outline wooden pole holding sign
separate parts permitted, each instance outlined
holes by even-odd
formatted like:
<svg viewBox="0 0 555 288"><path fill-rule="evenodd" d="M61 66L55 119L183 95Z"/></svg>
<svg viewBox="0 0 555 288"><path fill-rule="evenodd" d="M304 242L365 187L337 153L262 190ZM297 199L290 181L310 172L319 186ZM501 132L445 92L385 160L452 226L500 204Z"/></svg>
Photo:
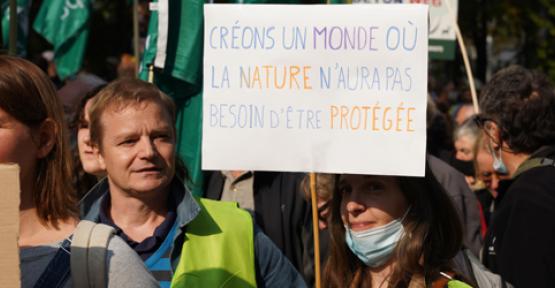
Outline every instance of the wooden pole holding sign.
<svg viewBox="0 0 555 288"><path fill-rule="evenodd" d="M148 65L148 80L147 78L148 83L152 83L153 85L154 81L154 74L153 67L155 67L151 64L152 65Z"/></svg>
<svg viewBox="0 0 555 288"><path fill-rule="evenodd" d="M204 4L204 53L202 170L255 170L308 172L313 222L315 287L322 287L319 246L317 179L314 172L411 176L424 176L427 80L428 28L428 5L256 5ZM230 135L239 139L252 139L247 150L244 144L229 140ZM357 39L354 45L344 40L355 32L365 36ZM268 41L257 40L245 34L253 31ZM237 29L239 37L228 36L233 26ZM396 160L403 161L404 165L396 165ZM341 117L354 120L342 122ZM287 157L274 157L278 153Z"/></svg>
<svg viewBox="0 0 555 288"><path fill-rule="evenodd" d="M321 284L320 256L319 237L318 212L317 200L316 185L316 174L313 172L309 173L310 187L311 198L312 208L313 228L314 248L314 259L315 281L315 287L320 288Z"/></svg>
<svg viewBox="0 0 555 288"><path fill-rule="evenodd" d="M450 5L449 1L445 1L446 6L449 14L450 19L452 20L454 25L457 41L462 54L466 72L470 87L473 104L475 114L479 113L479 107L478 103L477 96L472 69L469 62L468 56L462 35L454 14Z"/></svg>

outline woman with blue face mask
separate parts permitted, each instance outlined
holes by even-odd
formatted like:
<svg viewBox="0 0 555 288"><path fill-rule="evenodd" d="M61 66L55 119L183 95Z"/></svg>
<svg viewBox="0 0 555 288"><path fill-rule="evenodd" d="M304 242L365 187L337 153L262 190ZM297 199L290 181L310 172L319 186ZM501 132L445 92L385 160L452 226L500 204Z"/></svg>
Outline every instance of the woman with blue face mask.
<svg viewBox="0 0 555 288"><path fill-rule="evenodd" d="M425 177L402 177L367 175L340 175L331 203L332 207L329 223L331 251L324 272L324 286L331 287L433 287L471 287L455 279L460 278L451 261L461 247L462 239L462 230L455 209L437 181L433 177L428 168Z"/></svg>

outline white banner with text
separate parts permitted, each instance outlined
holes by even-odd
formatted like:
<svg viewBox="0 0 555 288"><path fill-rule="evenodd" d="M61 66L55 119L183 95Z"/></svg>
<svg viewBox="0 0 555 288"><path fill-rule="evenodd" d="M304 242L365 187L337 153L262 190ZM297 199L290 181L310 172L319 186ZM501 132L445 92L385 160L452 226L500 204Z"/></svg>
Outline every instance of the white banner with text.
<svg viewBox="0 0 555 288"><path fill-rule="evenodd" d="M425 170L428 45L428 5L258 5L206 4L205 9L203 125L202 165L204 170L249 170L317 172L413 176L423 176Z"/></svg>

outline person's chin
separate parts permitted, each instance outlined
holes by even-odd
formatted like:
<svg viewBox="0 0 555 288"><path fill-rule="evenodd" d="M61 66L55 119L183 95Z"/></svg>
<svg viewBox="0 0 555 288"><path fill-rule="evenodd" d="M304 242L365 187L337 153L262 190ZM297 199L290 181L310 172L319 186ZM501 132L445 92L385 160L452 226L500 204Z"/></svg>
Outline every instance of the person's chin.
<svg viewBox="0 0 555 288"><path fill-rule="evenodd" d="M168 185L168 179L165 177L156 177L156 178L136 180L134 187L135 186L133 190L134 190L140 193L146 193L160 191L158 190L162 189Z"/></svg>
<svg viewBox="0 0 555 288"><path fill-rule="evenodd" d="M99 166L95 164L89 165L83 163L83 169L86 173L91 174L97 176L104 174L104 172Z"/></svg>

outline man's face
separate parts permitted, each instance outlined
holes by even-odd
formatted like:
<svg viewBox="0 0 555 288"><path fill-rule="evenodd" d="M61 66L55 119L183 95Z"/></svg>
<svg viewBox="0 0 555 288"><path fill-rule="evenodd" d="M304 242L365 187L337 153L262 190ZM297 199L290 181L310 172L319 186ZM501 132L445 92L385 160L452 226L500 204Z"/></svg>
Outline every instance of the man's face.
<svg viewBox="0 0 555 288"><path fill-rule="evenodd" d="M455 141L454 145L456 150L455 158L462 161L472 161L473 157L474 157L473 152L474 141L475 141L471 136L465 135L460 137Z"/></svg>
<svg viewBox="0 0 555 288"><path fill-rule="evenodd" d="M115 109L108 107L102 114L100 120L103 131L97 155L101 166L107 173L111 192L127 195L143 196L162 191L168 187L174 175L175 163L175 135L171 118L169 114L160 103L151 101L130 104L122 109Z"/></svg>
<svg viewBox="0 0 555 288"><path fill-rule="evenodd" d="M500 174L496 172L493 168L493 158L489 151L485 149L479 149L476 159L477 175L480 180L482 180L488 189L495 198L498 194L499 181L511 178L505 174Z"/></svg>

